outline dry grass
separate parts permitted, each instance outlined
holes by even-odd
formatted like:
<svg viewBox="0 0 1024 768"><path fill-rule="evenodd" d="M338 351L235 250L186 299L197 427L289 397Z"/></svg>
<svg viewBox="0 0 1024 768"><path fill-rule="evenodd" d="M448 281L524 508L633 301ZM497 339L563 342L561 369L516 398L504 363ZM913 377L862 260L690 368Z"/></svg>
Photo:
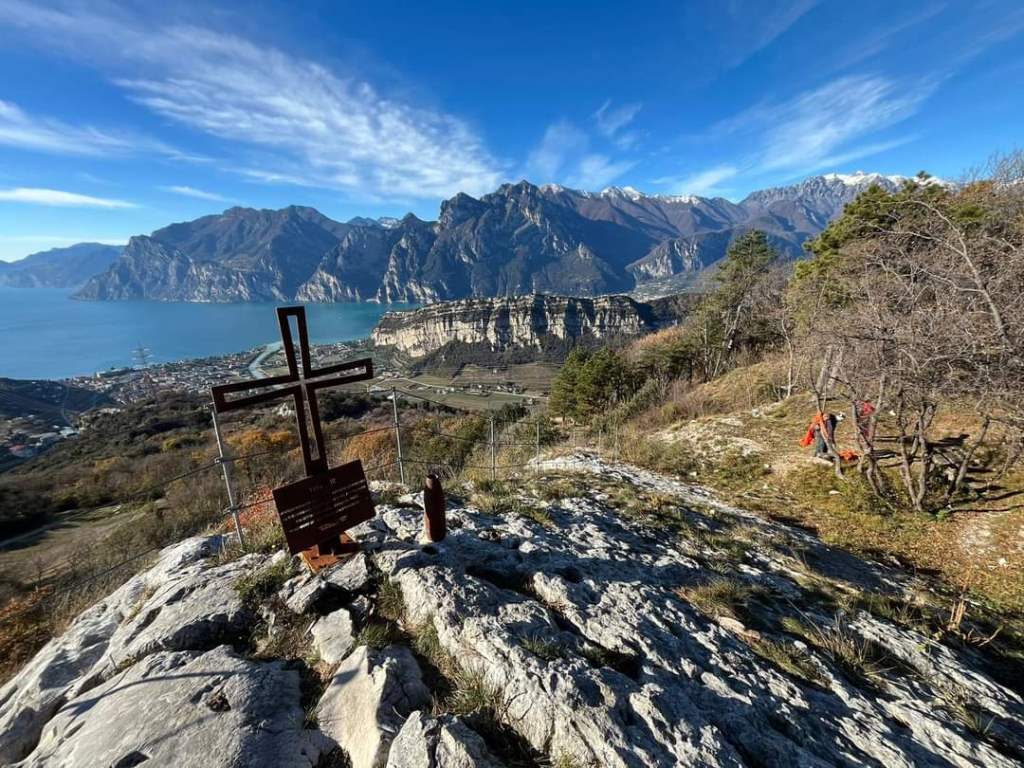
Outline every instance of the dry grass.
<svg viewBox="0 0 1024 768"><path fill-rule="evenodd" d="M713 618L729 617L735 619L740 619L745 607L755 594L755 589L737 580L728 578L717 578L707 583L692 587L679 588L676 593L703 613Z"/></svg>
<svg viewBox="0 0 1024 768"><path fill-rule="evenodd" d="M880 686L884 685L885 674L898 667L899 663L876 643L859 635L848 626L842 616L838 614L831 624L818 624L789 617L783 618L783 625L786 630L799 636L830 657L852 682Z"/></svg>
<svg viewBox="0 0 1024 768"><path fill-rule="evenodd" d="M817 667L806 652L798 648L793 643L762 638L757 640L748 641L749 646L759 656L775 666L793 676L813 684L820 684L823 680Z"/></svg>

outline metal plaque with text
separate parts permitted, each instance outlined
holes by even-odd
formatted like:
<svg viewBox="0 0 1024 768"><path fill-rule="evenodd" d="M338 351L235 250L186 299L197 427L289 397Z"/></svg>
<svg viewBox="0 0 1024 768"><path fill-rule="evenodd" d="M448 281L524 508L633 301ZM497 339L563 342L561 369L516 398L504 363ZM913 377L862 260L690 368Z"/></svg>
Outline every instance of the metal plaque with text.
<svg viewBox="0 0 1024 768"><path fill-rule="evenodd" d="M289 549L294 554L337 537L345 531L374 517L375 511L361 461L357 460L274 490L273 495Z"/></svg>

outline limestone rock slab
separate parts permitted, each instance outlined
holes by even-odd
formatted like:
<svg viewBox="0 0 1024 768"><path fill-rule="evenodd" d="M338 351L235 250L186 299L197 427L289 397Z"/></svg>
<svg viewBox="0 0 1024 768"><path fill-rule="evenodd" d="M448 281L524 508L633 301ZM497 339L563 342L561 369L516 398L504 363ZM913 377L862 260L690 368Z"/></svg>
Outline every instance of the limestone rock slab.
<svg viewBox="0 0 1024 768"><path fill-rule="evenodd" d="M304 731L298 672L284 669L280 663L258 663L242 659L228 648L221 647L208 652L160 652L152 654L123 673L67 702L45 726L39 744L21 768L88 768L117 765L165 765L240 768L247 766L279 766L283 768L313 768L327 744L315 731Z"/></svg>
<svg viewBox="0 0 1024 768"><path fill-rule="evenodd" d="M380 768L386 761L390 744L411 712L430 703L430 695L422 681L420 669L409 649L403 646L391 646L379 651L360 645L338 668L317 706L317 720L321 731L348 753L353 768Z"/></svg>
<svg viewBox="0 0 1024 768"><path fill-rule="evenodd" d="M419 710L411 714L391 746L386 768L499 768L503 764L495 758L479 735L457 718L447 716L436 719Z"/></svg>
<svg viewBox="0 0 1024 768"><path fill-rule="evenodd" d="M322 660L328 664L333 665L338 663L345 657L355 644L354 628L351 616L346 609L339 609L315 621L310 631L313 638L313 644Z"/></svg>

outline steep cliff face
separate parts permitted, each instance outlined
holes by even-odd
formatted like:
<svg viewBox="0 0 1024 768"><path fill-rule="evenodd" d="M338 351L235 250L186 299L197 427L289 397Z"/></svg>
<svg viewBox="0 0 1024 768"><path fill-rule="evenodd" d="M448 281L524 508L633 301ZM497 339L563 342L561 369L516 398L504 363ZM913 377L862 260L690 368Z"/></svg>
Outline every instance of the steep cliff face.
<svg viewBox="0 0 1024 768"><path fill-rule="evenodd" d="M121 257L105 272L94 277L76 294L76 298L105 300L142 299L201 302L264 301L291 301L326 257L354 228L331 220L311 208L292 206L278 211L232 208L222 214L168 226L149 235L131 238Z"/></svg>
<svg viewBox="0 0 1024 768"><path fill-rule="evenodd" d="M375 344L394 348L403 354L415 359L435 353L449 345L471 346L493 354L519 348L540 352L556 348L565 348L593 341L635 337L648 332L670 320L650 305L639 303L626 296L609 296L586 298L543 295L529 295L519 297L469 300L441 303L410 312L386 313L371 335Z"/></svg>

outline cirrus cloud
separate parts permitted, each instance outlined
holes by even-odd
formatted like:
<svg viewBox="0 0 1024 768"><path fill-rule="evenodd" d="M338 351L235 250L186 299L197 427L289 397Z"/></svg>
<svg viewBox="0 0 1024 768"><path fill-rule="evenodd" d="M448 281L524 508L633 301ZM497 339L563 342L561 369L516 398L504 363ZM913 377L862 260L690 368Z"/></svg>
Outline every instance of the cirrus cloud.
<svg viewBox="0 0 1024 768"><path fill-rule="evenodd" d="M230 198L225 197L219 194L206 191L185 185L172 185L160 187L162 190L179 195L185 196L208 201L225 202L230 202Z"/></svg>
<svg viewBox="0 0 1024 768"><path fill-rule="evenodd" d="M17 187L17 188L0 190L0 201L62 207L87 207L113 209L136 208L135 204L127 201L97 197L54 189Z"/></svg>
<svg viewBox="0 0 1024 768"><path fill-rule="evenodd" d="M251 177L301 179L307 185L347 191L355 198L383 194L393 197L426 198L493 189L501 179L506 165L494 158L469 124L438 109L416 106L388 96L354 73L338 73L315 62L228 33L186 25L165 25L121 11L96 12L78 4L48 7L20 0L0 0L0 23L19 29L38 43L84 59L108 73L131 99L160 115L195 130L227 141L233 149L269 153L275 160L253 170L248 161L226 161L228 169L245 168Z"/></svg>

